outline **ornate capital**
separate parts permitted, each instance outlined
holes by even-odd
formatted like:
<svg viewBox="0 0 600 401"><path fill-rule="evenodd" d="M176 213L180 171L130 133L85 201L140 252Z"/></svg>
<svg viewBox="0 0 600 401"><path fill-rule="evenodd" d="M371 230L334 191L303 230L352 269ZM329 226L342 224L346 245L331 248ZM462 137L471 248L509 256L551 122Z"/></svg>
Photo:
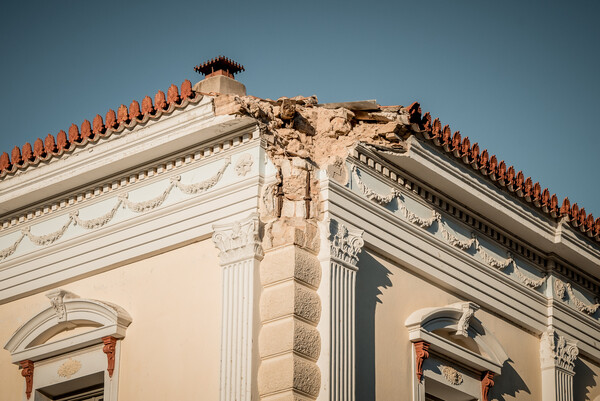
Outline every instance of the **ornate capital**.
<svg viewBox="0 0 600 401"><path fill-rule="evenodd" d="M30 399L33 384L34 362L30 360L24 360L19 363L22 369L21 374L26 380L26 395L27 399Z"/></svg>
<svg viewBox="0 0 600 401"><path fill-rule="evenodd" d="M220 251L219 255L222 265L229 264L237 261L254 257L262 258L264 254L262 249L259 231L260 227L258 213L253 213L246 219L229 224L219 225L213 225L214 233L212 238L216 246Z"/></svg>
<svg viewBox="0 0 600 401"><path fill-rule="evenodd" d="M364 245L363 234L363 230L348 230L345 225L337 223L338 222L331 220L329 226L329 236L331 256L353 266L356 266L358 259L358 255L361 251Z"/></svg>
<svg viewBox="0 0 600 401"><path fill-rule="evenodd" d="M568 340L564 337L557 334L554 329L550 329L541 336L540 352L542 365L542 369L549 367L559 367L571 373L574 373L574 365L579 352L575 342Z"/></svg>

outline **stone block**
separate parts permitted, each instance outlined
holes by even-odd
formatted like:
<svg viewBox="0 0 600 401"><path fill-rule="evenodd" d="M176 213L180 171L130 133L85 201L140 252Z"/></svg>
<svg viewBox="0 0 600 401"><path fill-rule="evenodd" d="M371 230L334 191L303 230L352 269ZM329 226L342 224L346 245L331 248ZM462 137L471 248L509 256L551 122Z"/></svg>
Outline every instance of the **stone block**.
<svg viewBox="0 0 600 401"><path fill-rule="evenodd" d="M271 358L262 361L258 375L258 386L261 396L275 393L280 394L296 390L313 397L318 395L320 387L320 371L317 365L313 362L290 352L286 354ZM292 398L280 398L283 399L294 399Z"/></svg>
<svg viewBox="0 0 600 401"><path fill-rule="evenodd" d="M260 270L261 284L266 285L292 278L303 282L317 289L321 278L321 267L317 257L304 249L293 245L290 245L269 251L261 263Z"/></svg>
<svg viewBox="0 0 600 401"><path fill-rule="evenodd" d="M292 317L288 317L283 319L267 323L262 327L259 338L259 350L260 354L263 358L288 352L293 351L314 360L318 358L321 346L320 336L318 330L313 326Z"/></svg>
<svg viewBox="0 0 600 401"><path fill-rule="evenodd" d="M321 303L318 294L313 290L291 279L290 281L282 282L264 289L260 301L260 312L262 322L266 321L276 319L294 314L316 324L319 321L321 312Z"/></svg>

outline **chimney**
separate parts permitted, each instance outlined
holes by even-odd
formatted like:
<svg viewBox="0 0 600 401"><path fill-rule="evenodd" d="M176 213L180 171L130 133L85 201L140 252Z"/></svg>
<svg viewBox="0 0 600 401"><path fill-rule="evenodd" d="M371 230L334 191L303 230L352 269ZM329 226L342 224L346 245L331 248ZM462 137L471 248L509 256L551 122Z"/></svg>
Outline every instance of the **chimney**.
<svg viewBox="0 0 600 401"><path fill-rule="evenodd" d="M246 88L242 83L234 79L234 74L245 70L243 66L223 56L220 56L195 67L194 70L199 73L206 75L204 79L194 85L193 90L201 92L208 93L212 92L242 96L246 96Z"/></svg>

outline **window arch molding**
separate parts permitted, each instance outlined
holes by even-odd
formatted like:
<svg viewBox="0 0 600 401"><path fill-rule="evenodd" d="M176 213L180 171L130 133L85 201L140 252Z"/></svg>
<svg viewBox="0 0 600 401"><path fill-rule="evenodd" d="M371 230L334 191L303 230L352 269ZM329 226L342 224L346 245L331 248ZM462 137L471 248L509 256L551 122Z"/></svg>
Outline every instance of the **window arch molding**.
<svg viewBox="0 0 600 401"><path fill-rule="evenodd" d="M24 323L5 344L4 348L11 353L12 363L22 366L21 374L25 379L25 389L24 400L29 400L33 394L35 400L50 400L46 394L77 390L82 386L97 385L103 387L103 396L105 401L113 401L117 399L120 346L120 340L124 338L128 327L132 321L131 316L122 308L109 302L80 298L66 291L60 289L46 294L50 301L50 306L37 313ZM68 330L81 329L75 330L69 335ZM56 336L63 332L67 335Z"/></svg>
<svg viewBox="0 0 600 401"><path fill-rule="evenodd" d="M501 344L492 332L479 320L473 316L480 307L472 302L459 302L441 307L422 308L414 312L406 319L405 324L409 333L409 339L413 343L414 391L414 400L425 400L425 390L423 376L435 376L430 368L434 365L441 368L445 363L439 361L449 361L453 371L462 367L471 372L478 372L477 385L471 380L470 390L465 390L467 394L478 397L482 400L487 401L487 395L494 383L493 376L499 374L508 357ZM428 360L430 351L435 358ZM464 388L468 387L466 374ZM465 341L471 342L468 348ZM481 391L480 395L474 394Z"/></svg>

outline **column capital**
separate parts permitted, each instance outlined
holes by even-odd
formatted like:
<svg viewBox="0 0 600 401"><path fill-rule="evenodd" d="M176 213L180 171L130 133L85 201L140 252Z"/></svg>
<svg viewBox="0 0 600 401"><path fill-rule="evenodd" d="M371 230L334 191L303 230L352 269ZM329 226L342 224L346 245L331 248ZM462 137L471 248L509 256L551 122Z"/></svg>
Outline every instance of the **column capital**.
<svg viewBox="0 0 600 401"><path fill-rule="evenodd" d="M259 234L260 225L258 213L253 213L244 219L228 224L219 224L213 225L214 233L212 237L213 241L220 252L219 254L221 265L225 265L246 259L253 258L262 259L264 255Z"/></svg>
<svg viewBox="0 0 600 401"><path fill-rule="evenodd" d="M574 374L574 367L579 351L575 341L568 340L563 336L558 335L554 329L550 328L542 334L540 348L541 361L542 369L557 367L562 369L569 373Z"/></svg>
<svg viewBox="0 0 600 401"><path fill-rule="evenodd" d="M349 230L345 225L334 220L330 220L327 226L328 228L328 238L330 246L330 251L331 257L339 260L355 268L358 261L358 254L361 252L364 245L364 241L362 237L364 231L360 230Z"/></svg>

